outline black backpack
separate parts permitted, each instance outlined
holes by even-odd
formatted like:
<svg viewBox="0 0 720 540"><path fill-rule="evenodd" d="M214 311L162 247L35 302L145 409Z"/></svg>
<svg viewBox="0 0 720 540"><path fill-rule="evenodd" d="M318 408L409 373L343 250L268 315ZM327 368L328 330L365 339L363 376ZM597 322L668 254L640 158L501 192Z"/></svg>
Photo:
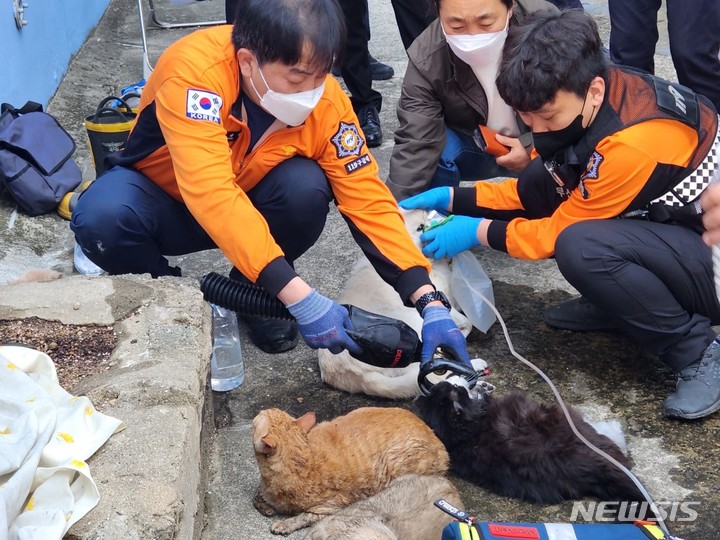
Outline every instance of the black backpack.
<svg viewBox="0 0 720 540"><path fill-rule="evenodd" d="M0 192L5 188L24 211L33 216L44 214L54 210L64 195L79 185L83 175L72 157L76 147L73 139L54 117L44 112L40 104L29 101L19 110L6 103L0 107L0 125Z"/></svg>

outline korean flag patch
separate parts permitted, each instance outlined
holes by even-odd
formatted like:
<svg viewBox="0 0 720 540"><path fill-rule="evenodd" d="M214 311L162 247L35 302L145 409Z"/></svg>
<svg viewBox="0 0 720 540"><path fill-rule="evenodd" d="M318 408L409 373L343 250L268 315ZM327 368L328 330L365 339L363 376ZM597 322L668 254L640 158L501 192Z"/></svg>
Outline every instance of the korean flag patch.
<svg viewBox="0 0 720 540"><path fill-rule="evenodd" d="M208 120L219 124L221 123L220 114L220 110L222 106L222 99L219 95L206 91L192 89L188 89L186 103L186 117L196 120Z"/></svg>
<svg viewBox="0 0 720 540"><path fill-rule="evenodd" d="M341 159L346 157L357 156L360 154L362 148L365 143L358 129L355 125L350 123L340 122L338 130L331 138L331 143L335 146L337 153L337 157Z"/></svg>

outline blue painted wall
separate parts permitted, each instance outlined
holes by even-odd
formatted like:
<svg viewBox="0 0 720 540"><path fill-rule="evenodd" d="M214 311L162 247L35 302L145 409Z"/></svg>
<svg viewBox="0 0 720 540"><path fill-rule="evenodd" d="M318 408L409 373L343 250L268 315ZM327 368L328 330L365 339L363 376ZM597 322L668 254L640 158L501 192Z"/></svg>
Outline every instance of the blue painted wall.
<svg viewBox="0 0 720 540"><path fill-rule="evenodd" d="M3 67L0 82L0 102L7 102L19 107L30 99L46 106L55 92L67 70L70 62L99 21L111 0L24 0L28 5L23 16L29 23L19 31L15 24L12 0L0 0L0 56Z"/></svg>

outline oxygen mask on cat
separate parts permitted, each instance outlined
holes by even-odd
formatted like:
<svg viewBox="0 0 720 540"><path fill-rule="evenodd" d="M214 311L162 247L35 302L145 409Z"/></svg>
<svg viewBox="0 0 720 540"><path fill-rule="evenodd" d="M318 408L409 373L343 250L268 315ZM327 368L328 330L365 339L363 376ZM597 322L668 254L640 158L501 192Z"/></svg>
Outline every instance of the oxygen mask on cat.
<svg viewBox="0 0 720 540"><path fill-rule="evenodd" d="M353 356L362 362L385 368L400 368L421 360L422 343L415 330L402 321L366 311L355 306L345 304L353 327L347 333L360 345L362 352ZM288 319L292 318L283 304L259 287L234 281L212 272L202 278L201 287L205 299L222 307L244 314L269 318ZM453 375L464 379L468 388L473 388L483 373L476 372L473 367L457 359L451 358L440 351L429 361L421 364L418 379L418 383L422 392L427 395L436 383Z"/></svg>
<svg viewBox="0 0 720 540"><path fill-rule="evenodd" d="M403 321L365 311L355 306L345 304L354 328L347 333L362 347L362 352L352 356L365 363L386 368L400 368L421 360L422 344L416 332ZM488 370L477 372L472 366L448 356L439 348L431 360L421 364L418 382L421 390L427 395L435 384L449 378L460 380L458 384L470 389L476 385L479 377L489 374Z"/></svg>
<svg viewBox="0 0 720 540"><path fill-rule="evenodd" d="M456 386L461 386L467 389L470 396L475 395L472 391L476 386L481 377L487 376L490 372L487 368L477 372L472 366L453 358L445 356L442 350L438 349L431 359L426 362L421 363L418 375L418 385L423 395L429 396L436 384L445 381ZM495 387L481 380L481 388Z"/></svg>

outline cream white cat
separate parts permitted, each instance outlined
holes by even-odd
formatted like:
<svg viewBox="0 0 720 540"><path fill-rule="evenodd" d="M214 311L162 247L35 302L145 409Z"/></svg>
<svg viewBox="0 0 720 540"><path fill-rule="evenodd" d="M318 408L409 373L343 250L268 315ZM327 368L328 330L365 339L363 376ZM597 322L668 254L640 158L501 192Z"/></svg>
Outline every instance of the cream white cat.
<svg viewBox="0 0 720 540"><path fill-rule="evenodd" d="M358 501L321 520L308 533L304 540L437 540L441 538L444 527L453 521L452 517L433 506L434 500L443 499L457 508L463 508L463 503L457 490L450 480L442 476L429 476L412 474L398 477L386 488L375 495Z"/></svg>
<svg viewBox="0 0 720 540"><path fill-rule="evenodd" d="M360 393L388 398L407 399L420 395L417 379L420 363L415 363L403 368L381 368L355 360L346 350L336 355L325 349L319 349L318 354L319 364L322 380L330 386L352 393ZM363 257L355 265L338 301L342 304L350 304L365 310L404 321L420 335L422 327L422 319L415 309L404 306L395 290L381 279L367 259ZM447 259L432 261L431 279L437 288L445 293L453 306L458 306L450 289L450 280L451 272ZM421 210L404 211L406 227L419 247L420 228L426 219L426 212ZM457 310L453 308L451 316L466 337L472 328L470 321ZM483 360L475 359L472 365L478 370L485 368L486 364Z"/></svg>

